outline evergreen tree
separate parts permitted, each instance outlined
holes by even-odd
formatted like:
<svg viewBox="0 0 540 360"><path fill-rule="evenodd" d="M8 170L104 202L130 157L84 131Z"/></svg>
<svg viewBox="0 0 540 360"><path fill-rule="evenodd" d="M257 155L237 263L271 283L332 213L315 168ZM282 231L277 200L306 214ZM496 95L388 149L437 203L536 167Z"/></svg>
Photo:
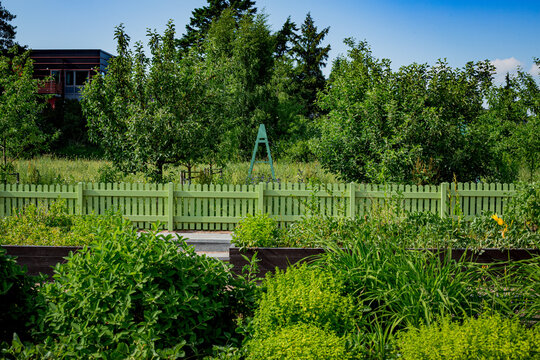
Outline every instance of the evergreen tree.
<svg viewBox="0 0 540 360"><path fill-rule="evenodd" d="M318 91L324 88L326 81L322 72L322 68L326 66L326 62L331 47L328 45L324 47L320 45L330 30L328 27L319 32L309 12L304 22L301 27L301 34L296 37L292 50L294 56L297 62L296 76L302 90L301 96L305 100L308 113L308 117L313 118L317 115L317 108L315 102Z"/></svg>
<svg viewBox="0 0 540 360"><path fill-rule="evenodd" d="M254 7L255 2L251 0L208 0L208 5L193 10L190 22L186 27L186 32L181 39L178 40L179 47L184 51L188 49L194 44L205 37L213 21L221 16L222 12L226 9L230 8L234 11L237 22L246 14L255 14L257 9Z"/></svg>
<svg viewBox="0 0 540 360"><path fill-rule="evenodd" d="M4 53L16 44L14 40L16 33L16 27L10 24L10 22L17 17L11 13L6 9L5 9L0 0L0 50Z"/></svg>
<svg viewBox="0 0 540 360"><path fill-rule="evenodd" d="M276 38L276 48L275 53L276 57L281 57L288 53L292 49L289 45L292 41L297 35L296 32L298 29L295 23L291 21L290 15L279 32L277 32L275 36Z"/></svg>

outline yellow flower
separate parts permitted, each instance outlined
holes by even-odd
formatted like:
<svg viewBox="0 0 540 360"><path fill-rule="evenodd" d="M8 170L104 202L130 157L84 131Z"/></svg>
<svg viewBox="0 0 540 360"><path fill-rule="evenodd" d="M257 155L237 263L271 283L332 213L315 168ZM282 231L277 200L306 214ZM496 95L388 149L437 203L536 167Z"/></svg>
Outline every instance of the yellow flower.
<svg viewBox="0 0 540 360"><path fill-rule="evenodd" d="M497 214L495 214L491 216L492 219L496 221L498 225L502 226L504 223L503 219L497 216Z"/></svg>
<svg viewBox="0 0 540 360"><path fill-rule="evenodd" d="M508 230L508 226L509 225L505 224L505 227L503 231L502 232L502 237L505 238L505 234Z"/></svg>

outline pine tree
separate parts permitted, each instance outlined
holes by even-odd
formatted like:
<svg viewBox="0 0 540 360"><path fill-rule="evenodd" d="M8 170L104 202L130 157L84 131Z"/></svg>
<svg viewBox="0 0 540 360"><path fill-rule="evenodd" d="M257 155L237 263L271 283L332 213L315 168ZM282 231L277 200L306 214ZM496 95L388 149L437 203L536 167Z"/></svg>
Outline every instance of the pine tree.
<svg viewBox="0 0 540 360"><path fill-rule="evenodd" d="M241 17L247 14L255 14L257 9L254 7L255 3L253 0L207 0L209 5L193 10L190 22L186 27L186 32L181 39L178 40L178 44L181 49L185 51L200 40L204 38L213 20L221 16L221 14L225 9L230 8L234 10L238 22Z"/></svg>
<svg viewBox="0 0 540 360"><path fill-rule="evenodd" d="M0 51L5 52L15 45L14 39L16 34L16 27L10 24L10 22L17 17L11 13L6 9L5 9L0 0Z"/></svg>
<svg viewBox="0 0 540 360"><path fill-rule="evenodd" d="M297 25L291 21L290 15L280 30L275 34L276 40L276 49L275 51L276 57L281 57L288 53L291 49L289 43L297 36L296 31L298 31Z"/></svg>
<svg viewBox="0 0 540 360"><path fill-rule="evenodd" d="M292 50L297 63L296 71L297 81L300 85L302 98L306 101L308 111L307 115L311 118L317 116L317 108L315 102L318 91L324 88L326 81L321 69L326 66L326 61L331 48L330 45L323 47L320 45L329 31L328 27L319 32L309 12L304 22L301 27L301 34L296 37Z"/></svg>

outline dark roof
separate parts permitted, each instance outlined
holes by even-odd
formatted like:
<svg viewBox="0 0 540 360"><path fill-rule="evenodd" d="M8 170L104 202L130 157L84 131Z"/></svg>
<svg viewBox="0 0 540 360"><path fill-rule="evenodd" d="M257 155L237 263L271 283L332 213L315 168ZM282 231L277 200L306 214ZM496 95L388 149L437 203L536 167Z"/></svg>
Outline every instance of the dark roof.
<svg viewBox="0 0 540 360"><path fill-rule="evenodd" d="M45 55L68 56L81 55L85 54L94 55L98 53L102 53L104 55L109 57L113 57L113 55L103 50L99 49L31 49L31 53L37 55Z"/></svg>
<svg viewBox="0 0 540 360"><path fill-rule="evenodd" d="M105 71L108 65L108 61L113 56L109 53L99 49L32 49L30 55L34 62L34 68L36 76L48 76L50 70L92 70L97 68L101 71Z"/></svg>

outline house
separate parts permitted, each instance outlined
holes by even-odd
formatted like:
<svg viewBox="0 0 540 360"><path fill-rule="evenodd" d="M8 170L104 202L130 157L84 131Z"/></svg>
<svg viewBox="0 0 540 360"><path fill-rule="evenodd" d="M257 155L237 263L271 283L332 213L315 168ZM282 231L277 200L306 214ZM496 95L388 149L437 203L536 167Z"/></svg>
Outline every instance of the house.
<svg viewBox="0 0 540 360"><path fill-rule="evenodd" d="M96 72L105 73L107 69L108 62L112 55L102 50L96 49L36 49L31 51L30 57L34 60L34 76L37 78L50 78L43 88L38 89L40 93L53 95L49 101L53 109L58 99L80 99L80 91L86 80L92 77Z"/></svg>

